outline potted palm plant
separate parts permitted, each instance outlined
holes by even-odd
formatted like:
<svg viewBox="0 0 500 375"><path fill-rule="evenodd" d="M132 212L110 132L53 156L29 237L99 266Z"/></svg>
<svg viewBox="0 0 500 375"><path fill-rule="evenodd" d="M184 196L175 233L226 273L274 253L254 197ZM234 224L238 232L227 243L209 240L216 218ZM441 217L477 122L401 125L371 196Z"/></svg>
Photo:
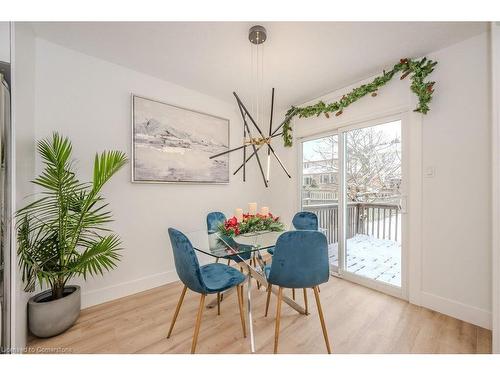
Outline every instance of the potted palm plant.
<svg viewBox="0 0 500 375"><path fill-rule="evenodd" d="M55 133L50 137L38 142L37 150L41 157L44 165L44 171L32 182L42 189L40 198L20 210L16 214L17 222L18 256L26 291L34 291L36 286L51 288L32 297L28 303L28 319L30 331L35 335L41 337L48 337L56 335L68 329L78 318L80 311L80 286L67 284L74 276L82 276L85 280L88 276L100 275L115 267L120 258L120 238L106 227L106 223L111 221L112 217L100 193L103 186L127 161L125 154L119 151L107 151L95 155L92 182L80 182L75 174L71 157L72 153L72 145L69 139Z"/></svg>

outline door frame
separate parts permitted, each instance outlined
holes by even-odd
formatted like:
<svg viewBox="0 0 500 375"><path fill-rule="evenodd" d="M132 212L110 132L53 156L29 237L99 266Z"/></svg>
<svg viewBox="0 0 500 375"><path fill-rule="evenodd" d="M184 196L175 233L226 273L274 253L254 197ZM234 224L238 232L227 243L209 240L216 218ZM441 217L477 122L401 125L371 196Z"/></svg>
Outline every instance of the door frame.
<svg viewBox="0 0 500 375"><path fill-rule="evenodd" d="M393 296L407 300L408 298L408 239L408 222L407 218L408 202L408 135L406 131L407 125L407 116L404 114L396 114L390 116L380 117L339 128L339 148L344 151L339 152L340 182L339 212L340 216L339 221L341 227L339 249L340 251L339 260L345 264L345 257L347 250L345 239L346 218L344 217L345 209L345 184L346 176L345 172L346 154L345 135L351 130L368 128L396 121L400 121L401 131L401 148L402 152L401 167L402 175L401 196L405 202L404 206L401 210L401 287L398 287L348 272L343 267L339 267L340 276L345 279L380 291Z"/></svg>
<svg viewBox="0 0 500 375"><path fill-rule="evenodd" d="M298 192L297 197L298 207L302 209L303 161L303 143L312 140L334 135L339 136L339 217L339 273L333 275L401 299L408 300L413 303L419 304L420 297L411 298L409 290L417 288L420 292L420 248L410 249L410 237L415 236L410 233L409 218L409 212L408 207L416 207L410 203L416 201L421 205L420 195L418 191L410 193L410 178L416 173L420 181L421 168L410 175L410 159L417 159L417 164L420 159L421 147L421 136L417 137L416 145L410 140L413 125L418 124L417 134L421 131L420 126L420 121L416 121L406 108L391 113L342 124L336 125L334 129L320 132L307 136L296 138L300 143L298 150L297 167L299 182L297 186ZM345 173L344 161L345 153L340 151L344 146L343 134L350 130L380 125L393 121L401 121L402 155L402 194L406 202L405 213L401 212L401 231L402 235L401 252L401 271L402 275L400 288L381 282L350 273L343 272L340 264L344 264L345 247L344 238L345 225L344 210L340 208L344 206L344 186L345 176L340 176L340 174ZM410 267L410 251L417 251L418 255L411 258L417 262L417 267ZM420 222L420 210L416 209L414 213L418 216L416 222ZM410 280L419 282L410 288ZM409 274L418 271L416 275ZM417 193L415 197L412 197L413 193Z"/></svg>

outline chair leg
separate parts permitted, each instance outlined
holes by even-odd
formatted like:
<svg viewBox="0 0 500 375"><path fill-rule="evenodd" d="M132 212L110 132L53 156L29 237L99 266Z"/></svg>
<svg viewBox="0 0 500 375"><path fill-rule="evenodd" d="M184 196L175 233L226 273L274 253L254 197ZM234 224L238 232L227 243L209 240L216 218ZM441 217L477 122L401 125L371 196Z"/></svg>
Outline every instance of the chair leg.
<svg viewBox="0 0 500 375"><path fill-rule="evenodd" d="M205 294L201 294L199 307L198 310L196 321L195 328L193 336L191 350L191 354L194 354L195 352L198 337L201 323L202 315L204 308L204 303L206 295Z"/></svg>
<svg viewBox="0 0 500 375"><path fill-rule="evenodd" d="M219 262L219 258L216 258L215 263L218 263Z"/></svg>
<svg viewBox="0 0 500 375"><path fill-rule="evenodd" d="M292 288L292 297L295 302L295 288Z"/></svg>
<svg viewBox="0 0 500 375"><path fill-rule="evenodd" d="M266 307L265 310L265 317L267 317L268 313L268 311L270 300L272 289L272 285L270 284L268 284L267 291Z"/></svg>
<svg viewBox="0 0 500 375"><path fill-rule="evenodd" d="M275 331L274 350L274 354L277 354L278 349L278 345L280 326L281 305L282 299L283 289L284 288L280 287L279 288L277 303L276 318Z"/></svg>
<svg viewBox="0 0 500 375"><path fill-rule="evenodd" d="M236 287L238 294L238 303L240 315L240 317L243 333L243 337L246 338L246 328L244 312L243 293L243 284L237 286Z"/></svg>
<svg viewBox="0 0 500 375"><path fill-rule="evenodd" d="M176 309L173 316L172 320L167 336L167 338L170 338L171 334L173 329L181 307L185 295L187 290L187 286L184 286L177 304Z"/></svg>
<svg viewBox="0 0 500 375"><path fill-rule="evenodd" d="M227 264L229 266L231 261L232 260L228 259Z"/></svg>
<svg viewBox="0 0 500 375"><path fill-rule="evenodd" d="M220 308L221 294L219 291L217 294L217 315L220 315Z"/></svg>
<svg viewBox="0 0 500 375"><path fill-rule="evenodd" d="M308 315L308 305L307 292L306 288L303 288L304 301L305 309L305 315Z"/></svg>
<svg viewBox="0 0 500 375"><path fill-rule="evenodd" d="M324 338L328 354L331 354L330 344L329 341L328 334L325 323L321 305L319 295L318 285L313 288L314 291L317 308L320 319L321 324Z"/></svg>

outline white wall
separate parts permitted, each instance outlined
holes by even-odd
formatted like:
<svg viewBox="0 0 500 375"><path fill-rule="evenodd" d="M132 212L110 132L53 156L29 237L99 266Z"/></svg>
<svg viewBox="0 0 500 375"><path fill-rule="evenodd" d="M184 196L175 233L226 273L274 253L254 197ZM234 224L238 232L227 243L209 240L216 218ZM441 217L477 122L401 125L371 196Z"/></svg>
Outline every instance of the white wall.
<svg viewBox="0 0 500 375"><path fill-rule="evenodd" d="M0 61L3 62L10 62L10 23L8 22L3 21L1 22L0 23Z"/></svg>
<svg viewBox="0 0 500 375"><path fill-rule="evenodd" d="M375 98L368 96L346 109L341 117L301 119L294 121L294 136L298 138L334 129L347 124L406 110L410 110L410 149L421 142L421 150L411 150L415 157L410 162L410 213L421 212L422 221L410 221L410 301L485 327L491 327L491 227L490 223L491 189L489 65L488 34L486 33L427 55L439 62L431 78L437 82L436 90L429 114L424 116L411 113L415 106L415 99L409 88L409 81L396 79L380 90L379 95ZM291 184L276 169L273 175L272 200L289 219L298 208L297 171L298 140L293 148L284 150L280 147L287 165L292 166L294 179ZM310 102L321 99L327 102L340 98L347 91L363 82L359 82L339 90ZM437 170L434 178L421 178L422 169L431 166ZM415 206L420 199L420 206Z"/></svg>
<svg viewBox="0 0 500 375"><path fill-rule="evenodd" d="M134 93L184 107L216 115L230 119L231 145L239 145L241 141L241 121L235 104L229 104L173 84L65 48L37 38L36 49L36 139L46 137L53 131L58 131L71 138L78 169L84 178L89 178L93 153L108 149L120 149L131 155L130 93ZM248 183L242 184L241 176L231 177L231 183L227 185L171 184L131 184L129 165L114 177L103 191L117 220L111 225L121 237L124 245L123 258L117 269L101 277L77 282L83 287L83 307L160 285L176 279L176 275L167 230L170 226L186 231L206 228L205 218L207 213L214 210L219 210L232 215L235 207L245 207L250 200L264 204L264 187L254 168L249 168ZM230 158L231 170L236 169L242 157L238 154ZM38 161L37 168L39 173L42 164Z"/></svg>
<svg viewBox="0 0 500 375"><path fill-rule="evenodd" d="M28 181L33 178L35 169L35 158L34 147L35 129L34 125L35 93L34 87L35 81L35 37L29 24L15 23L14 28L13 57L12 66L13 70L12 79L12 95L13 121L15 145L15 187L13 191L15 203L15 211L27 202L34 191L33 186ZM27 331L26 323L27 319L27 312L26 305L29 295L23 291L24 288L18 271L14 286L15 294L15 303L12 307L13 319L13 347L20 348L25 346ZM17 271L17 260L12 265Z"/></svg>
<svg viewBox="0 0 500 375"><path fill-rule="evenodd" d="M423 303L441 309L451 304L464 304L455 307L467 312L464 318L479 319L478 324L491 326L491 184L490 69L488 35L484 34L429 55L441 63L433 76L439 85L428 116L423 117L423 165L436 167L436 178L423 180Z"/></svg>

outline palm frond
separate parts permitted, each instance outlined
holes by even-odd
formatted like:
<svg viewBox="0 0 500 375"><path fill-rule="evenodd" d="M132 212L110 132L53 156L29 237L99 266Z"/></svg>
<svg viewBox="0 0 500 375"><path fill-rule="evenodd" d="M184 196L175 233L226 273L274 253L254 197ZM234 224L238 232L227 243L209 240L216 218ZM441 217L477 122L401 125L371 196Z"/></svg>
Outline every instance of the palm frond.
<svg viewBox="0 0 500 375"><path fill-rule="evenodd" d="M71 159L72 147L69 139L53 133L51 137L38 142L37 148L45 167L41 174L31 182L43 188L40 198L27 205L16 213L16 224L18 243L19 266L22 271L22 277L27 291L33 291L37 283L60 289L73 275L82 275L85 279L88 274L93 275L101 274L115 267L120 257L120 239L114 234L103 236L102 233L111 231L104 225L112 220L112 215L99 192L107 181L128 161L125 154L118 151L107 151L95 156L93 182L80 182L73 170L73 163Z"/></svg>
<svg viewBox="0 0 500 375"><path fill-rule="evenodd" d="M68 264L68 272L82 275L86 279L87 274L94 276L99 274L103 274L105 270L109 270L116 267L116 261L118 261L121 256L119 253L121 241L116 235L111 235L100 238L98 241L94 241L82 254L78 254L75 258L74 261Z"/></svg>
<svg viewBox="0 0 500 375"><path fill-rule="evenodd" d="M126 164L127 160L125 153L118 151L105 151L100 155L96 154L94 161L93 187L94 191L99 191L106 182L122 167Z"/></svg>

